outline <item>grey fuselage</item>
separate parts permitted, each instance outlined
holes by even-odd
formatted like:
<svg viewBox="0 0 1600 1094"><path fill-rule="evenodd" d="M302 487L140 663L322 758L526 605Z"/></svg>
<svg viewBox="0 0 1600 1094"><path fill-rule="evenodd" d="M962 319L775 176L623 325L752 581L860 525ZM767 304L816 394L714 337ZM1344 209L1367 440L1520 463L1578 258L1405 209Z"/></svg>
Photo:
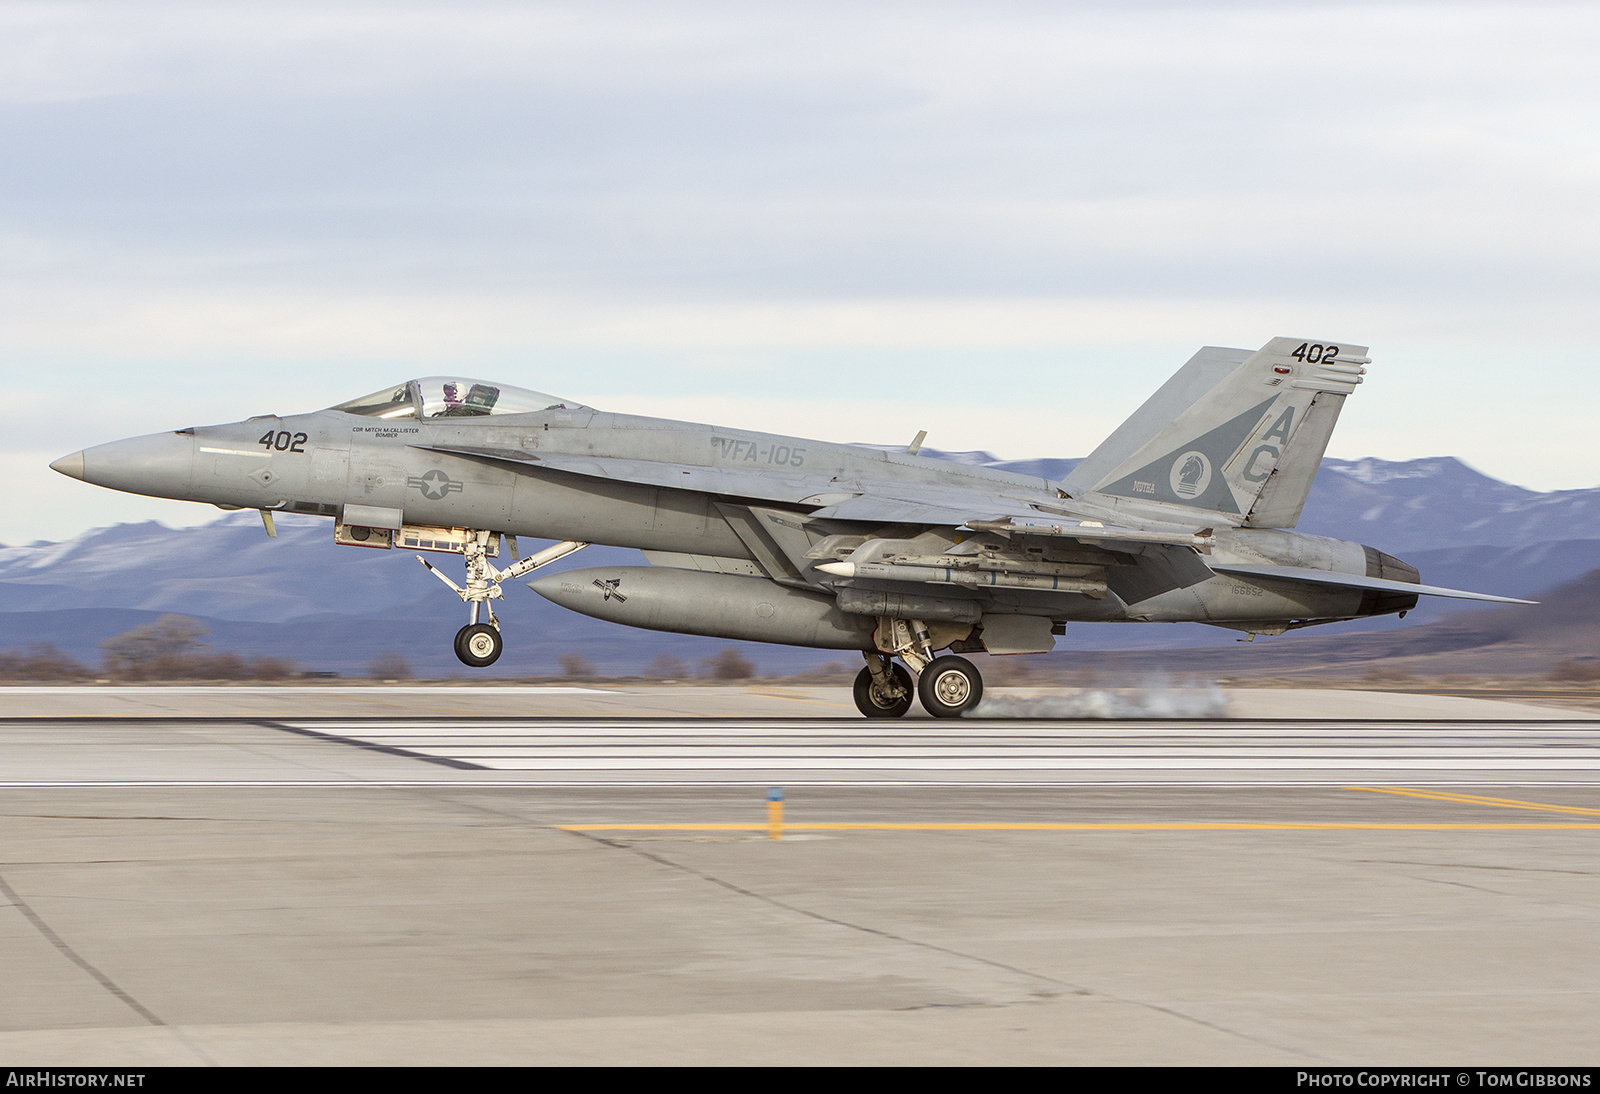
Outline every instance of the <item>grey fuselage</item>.
<svg viewBox="0 0 1600 1094"><path fill-rule="evenodd" d="M839 579L817 571L802 549L838 537L957 544L975 533L916 520L852 519L818 514L839 501L883 489L895 496L947 489L983 494L1079 518L1129 522L1139 505L1120 499L1112 509L1067 497L1056 482L901 453L578 408L467 418L381 420L335 410L243 421L136 438L84 450L79 478L113 489L217 505L344 518L347 505L401 511L406 524L453 527L643 549L656 563L777 583L832 613L851 601L858 616L941 616L917 609L915 591L863 577ZM1303 624L1406 610L1416 596L1221 573L1195 583L1151 584L1145 566L1131 556L1111 560L1109 591L1095 596L1019 587L951 587L940 596L971 608L971 619L1013 614L1069 621L1196 621L1273 634ZM1265 564L1417 581L1416 570L1361 544L1282 530L1216 527L1209 562ZM858 618L835 626L824 639L802 627L784 630L781 610L767 632L621 619L639 625L809 645L870 647ZM786 543L764 538L749 526L761 514L794 530ZM782 483L781 488L754 493L751 483ZM1154 506L1149 519L1173 520Z"/></svg>

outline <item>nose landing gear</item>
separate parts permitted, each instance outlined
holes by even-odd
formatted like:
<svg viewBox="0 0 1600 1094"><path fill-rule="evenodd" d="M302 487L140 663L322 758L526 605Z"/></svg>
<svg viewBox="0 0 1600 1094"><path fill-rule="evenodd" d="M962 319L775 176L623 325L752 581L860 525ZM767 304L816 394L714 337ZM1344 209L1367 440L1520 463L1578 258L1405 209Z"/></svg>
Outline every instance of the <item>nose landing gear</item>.
<svg viewBox="0 0 1600 1094"><path fill-rule="evenodd" d="M416 556L421 563L469 605L470 615L469 623L456 633L454 644L455 653L463 664L476 668L488 667L498 659L504 648L499 622L490 603L493 599L503 599L502 583L522 576L585 547L586 543L571 541L562 542L514 563L501 571L488 562L489 544L496 533L484 530L468 532L460 550L466 562L466 587L458 585L420 555ZM506 537L512 554L516 555L515 537ZM480 622L480 611L487 614L487 622Z"/></svg>

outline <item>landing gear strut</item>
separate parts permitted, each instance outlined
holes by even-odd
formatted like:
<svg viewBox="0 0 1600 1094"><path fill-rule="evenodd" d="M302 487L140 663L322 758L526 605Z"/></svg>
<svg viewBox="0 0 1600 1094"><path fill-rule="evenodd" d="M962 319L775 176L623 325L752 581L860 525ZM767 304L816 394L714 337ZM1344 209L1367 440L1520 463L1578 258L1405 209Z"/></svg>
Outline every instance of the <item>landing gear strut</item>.
<svg viewBox="0 0 1600 1094"><path fill-rule="evenodd" d="M953 640L948 631L935 640L931 626L919 620L881 618L874 637L879 649L862 653L868 664L855 679L854 696L857 707L868 718L902 717L910 708L914 692L927 712L937 718L957 718L980 702L983 690L981 674L969 660L953 655L933 657L933 648ZM899 655L918 676L913 688L911 672L891 659Z"/></svg>
<svg viewBox="0 0 1600 1094"><path fill-rule="evenodd" d="M495 568L488 560L489 544L496 533L484 530L469 531L461 549L466 565L466 587L458 585L420 555L416 556L425 567L455 592L469 606L470 622L455 635L454 649L459 660L470 667L481 668L493 664L503 651L504 645L499 622L490 603L493 599L503 599L501 583L519 577L583 548L587 543L572 541L559 543L524 559L519 559L503 570ZM505 539L514 558L517 553L515 537L507 535ZM480 622L480 612L487 614L487 622Z"/></svg>

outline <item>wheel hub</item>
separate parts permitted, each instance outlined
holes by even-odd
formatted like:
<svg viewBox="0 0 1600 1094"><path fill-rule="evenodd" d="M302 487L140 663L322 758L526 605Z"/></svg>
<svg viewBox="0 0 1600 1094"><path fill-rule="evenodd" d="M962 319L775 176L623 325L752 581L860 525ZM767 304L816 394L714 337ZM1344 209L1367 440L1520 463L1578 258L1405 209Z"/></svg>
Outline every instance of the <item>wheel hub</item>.
<svg viewBox="0 0 1600 1094"><path fill-rule="evenodd" d="M956 670L949 670L939 674L934 683L934 691L939 700L949 706L956 707L964 706L971 694L971 683L965 674Z"/></svg>

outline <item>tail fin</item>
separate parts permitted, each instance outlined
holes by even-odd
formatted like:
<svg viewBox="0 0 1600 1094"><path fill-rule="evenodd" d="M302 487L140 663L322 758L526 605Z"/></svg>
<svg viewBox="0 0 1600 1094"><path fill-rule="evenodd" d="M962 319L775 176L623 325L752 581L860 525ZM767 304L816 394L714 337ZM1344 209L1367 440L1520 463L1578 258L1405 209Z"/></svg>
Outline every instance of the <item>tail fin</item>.
<svg viewBox="0 0 1600 1094"><path fill-rule="evenodd" d="M1256 352L1207 347L1198 354L1067 477L1064 484L1070 494L1095 493L1168 504L1213 514L1228 524L1291 529L1297 522L1344 401L1365 373L1367 347L1278 337Z"/></svg>

